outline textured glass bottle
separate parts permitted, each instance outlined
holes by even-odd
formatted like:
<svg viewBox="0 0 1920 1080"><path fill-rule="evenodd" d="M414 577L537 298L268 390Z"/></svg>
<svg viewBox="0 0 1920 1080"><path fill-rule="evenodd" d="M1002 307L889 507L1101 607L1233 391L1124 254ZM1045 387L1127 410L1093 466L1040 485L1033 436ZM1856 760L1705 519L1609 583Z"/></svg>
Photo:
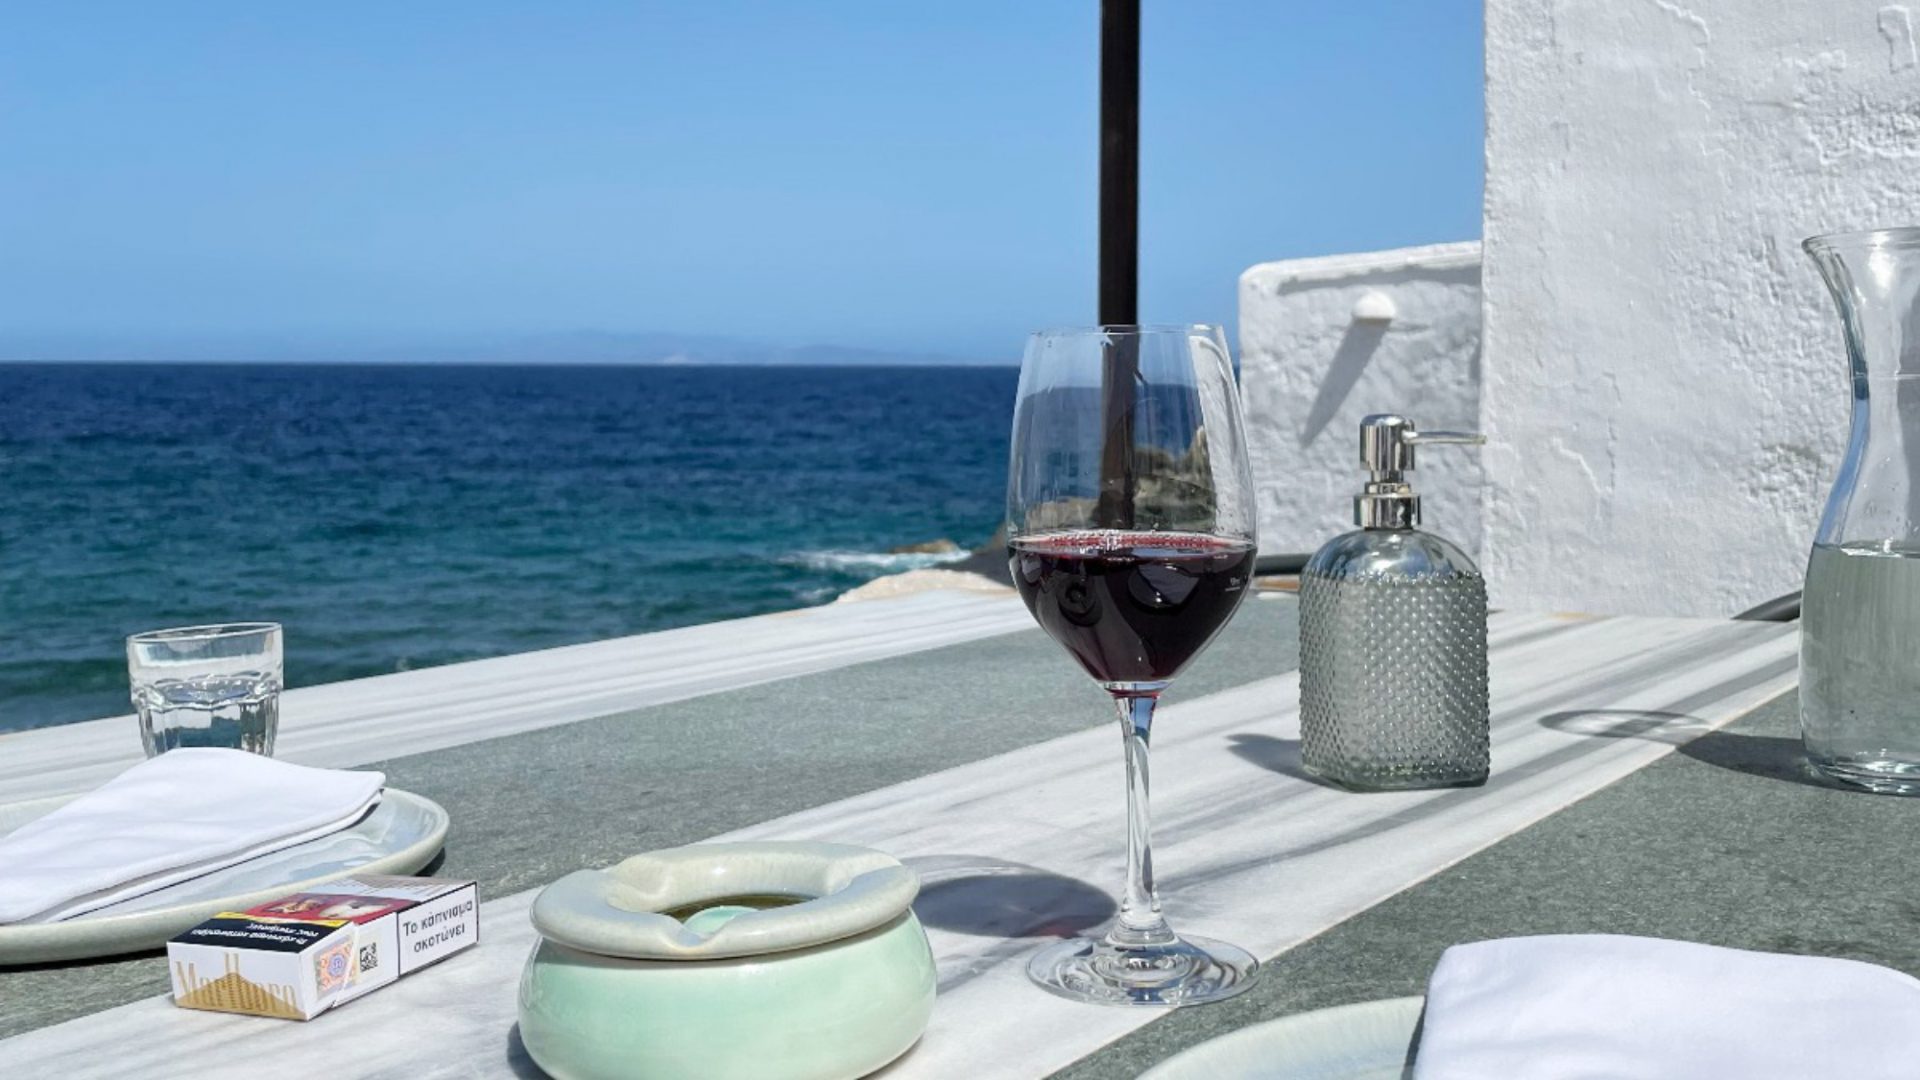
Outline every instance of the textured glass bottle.
<svg viewBox="0 0 1920 1080"><path fill-rule="evenodd" d="M1809 557L1802 603L1800 704L1804 744L1812 763L1834 777L1878 792L1920 794L1920 228L1903 228L1810 238L1805 245L1835 299L1844 333L1853 396L1849 441Z"/></svg>
<svg viewBox="0 0 1920 1080"><path fill-rule="evenodd" d="M1359 791L1470 785L1484 782L1489 772L1489 723L1486 642L1486 591L1483 577L1462 550L1441 537L1418 530L1419 502L1403 474L1413 468L1416 444L1482 442L1482 436L1448 432L1420 433L1403 416L1375 415L1361 422L1361 458L1371 477L1354 508L1359 529L1331 540L1314 555L1301 574L1301 698L1302 762L1310 773Z"/></svg>

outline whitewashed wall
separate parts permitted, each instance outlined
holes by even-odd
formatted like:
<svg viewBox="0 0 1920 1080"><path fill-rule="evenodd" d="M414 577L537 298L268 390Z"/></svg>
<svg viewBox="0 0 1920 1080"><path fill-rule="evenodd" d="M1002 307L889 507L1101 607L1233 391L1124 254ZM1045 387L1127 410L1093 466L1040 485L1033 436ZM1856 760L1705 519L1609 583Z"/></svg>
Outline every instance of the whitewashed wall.
<svg viewBox="0 0 1920 1080"><path fill-rule="evenodd" d="M1352 528L1352 498L1366 478L1358 463L1358 421L1368 413L1401 412L1425 428L1474 427L1479 419L1480 245L1472 242L1261 264L1246 271L1240 279L1240 352L1250 448L1258 494L1263 552L1310 552L1330 537ZM1446 447L1421 451L1414 481L1423 498L1426 526L1476 552L1481 547L1480 468L1477 451Z"/></svg>
<svg viewBox="0 0 1920 1080"><path fill-rule="evenodd" d="M1798 586L1804 557L1842 446L1848 408L1838 324L1798 243L1807 234L1920 220L1920 67L1913 14L1904 6L1854 0L1486 0L1487 150L1483 420L1494 441L1486 453L1486 567L1496 604L1533 609L1724 615Z"/></svg>

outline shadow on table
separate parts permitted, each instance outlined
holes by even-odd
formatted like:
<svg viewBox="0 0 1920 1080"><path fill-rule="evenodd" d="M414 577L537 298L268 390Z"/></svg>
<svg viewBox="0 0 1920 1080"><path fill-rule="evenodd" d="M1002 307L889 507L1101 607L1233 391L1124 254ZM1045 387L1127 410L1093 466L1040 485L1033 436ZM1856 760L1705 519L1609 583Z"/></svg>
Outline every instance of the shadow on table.
<svg viewBox="0 0 1920 1080"><path fill-rule="evenodd" d="M507 1038L507 1057L506 1064L513 1075L521 1080L545 1080L548 1076L533 1060L527 1051L521 1037L519 1026L516 1022L510 1029Z"/></svg>
<svg viewBox="0 0 1920 1080"><path fill-rule="evenodd" d="M1694 738L1706 730L1705 722L1687 714L1658 710L1618 709L1586 709L1551 713L1540 717L1539 725L1568 734L1605 738L1631 738L1677 745Z"/></svg>
<svg viewBox="0 0 1920 1080"><path fill-rule="evenodd" d="M1243 759L1264 769L1334 790L1341 790L1310 773L1302 767L1300 741L1296 739L1285 739L1257 733L1235 733L1228 736L1230 752Z"/></svg>
<svg viewBox="0 0 1920 1080"><path fill-rule="evenodd" d="M1706 764L1757 777L1856 794L1871 794L1827 777L1808 762L1802 742L1797 738L1712 731L1680 747L1681 754Z"/></svg>
<svg viewBox="0 0 1920 1080"><path fill-rule="evenodd" d="M1798 738L1751 734L1706 729L1704 723L1689 715L1653 710L1598 709L1555 713L1540 718L1541 725L1564 732L1608 738L1638 738L1675 745L1678 753L1705 764L1761 778L1842 791L1854 790L1821 774L1808 763Z"/></svg>
<svg viewBox="0 0 1920 1080"><path fill-rule="evenodd" d="M1112 919L1119 909L1110 895L1087 882L1023 864L981 856L920 856L902 860L921 875L922 886L912 908L925 926L968 935L1007 938L1061 938L1075 936Z"/></svg>
<svg viewBox="0 0 1920 1080"><path fill-rule="evenodd" d="M0 979L7 975L40 971L75 970L97 967L107 967L137 960L165 958L165 951L162 947L94 957L36 962L8 965L0 964Z"/></svg>

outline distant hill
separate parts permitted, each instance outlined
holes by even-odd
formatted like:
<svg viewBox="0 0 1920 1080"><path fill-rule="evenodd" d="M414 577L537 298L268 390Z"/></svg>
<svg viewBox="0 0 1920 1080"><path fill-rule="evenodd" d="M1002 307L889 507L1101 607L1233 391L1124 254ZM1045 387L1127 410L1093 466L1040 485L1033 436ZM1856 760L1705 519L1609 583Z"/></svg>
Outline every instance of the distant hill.
<svg viewBox="0 0 1920 1080"><path fill-rule="evenodd" d="M269 337L144 338L0 335L0 361L141 362L593 364L620 365L986 365L1015 363L1018 357L982 359L827 344L789 346L709 335L583 331L562 333L402 339L365 337L315 340Z"/></svg>
<svg viewBox="0 0 1920 1080"><path fill-rule="evenodd" d="M933 353L901 352L827 344L813 344L794 347L715 336L643 333L576 332L533 336L495 343L484 349L491 357L477 356L472 346L446 355L465 355L474 360L494 358L508 362L548 362L625 364L786 365L895 365L908 364L951 365L983 362Z"/></svg>

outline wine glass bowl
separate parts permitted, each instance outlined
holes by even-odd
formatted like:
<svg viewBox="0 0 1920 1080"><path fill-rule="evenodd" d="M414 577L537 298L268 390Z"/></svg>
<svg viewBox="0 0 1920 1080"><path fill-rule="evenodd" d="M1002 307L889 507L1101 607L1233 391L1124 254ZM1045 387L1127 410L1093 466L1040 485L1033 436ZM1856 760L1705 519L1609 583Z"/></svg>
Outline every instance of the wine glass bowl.
<svg viewBox="0 0 1920 1080"><path fill-rule="evenodd" d="M1109 691L1164 687L1232 616L1251 573L1254 552L1250 544L1194 534L1110 530L1054 533L1011 541L1011 569L1016 585L1039 624Z"/></svg>
<svg viewBox="0 0 1920 1080"><path fill-rule="evenodd" d="M1229 620L1250 587L1256 548L1252 487L1233 372L1222 331L1210 326L1109 327L1037 332L1025 352L1015 413L1008 490L1008 561L1015 586L1038 622L1116 700L1122 728L1128 784L1128 879L1120 914L1100 937L1065 940L1034 954L1028 972L1043 988L1074 999L1112 1004L1177 1005L1216 1000L1245 990L1258 965L1254 957L1231 945L1175 934L1161 915L1154 892L1148 805L1148 746L1157 696Z"/></svg>

